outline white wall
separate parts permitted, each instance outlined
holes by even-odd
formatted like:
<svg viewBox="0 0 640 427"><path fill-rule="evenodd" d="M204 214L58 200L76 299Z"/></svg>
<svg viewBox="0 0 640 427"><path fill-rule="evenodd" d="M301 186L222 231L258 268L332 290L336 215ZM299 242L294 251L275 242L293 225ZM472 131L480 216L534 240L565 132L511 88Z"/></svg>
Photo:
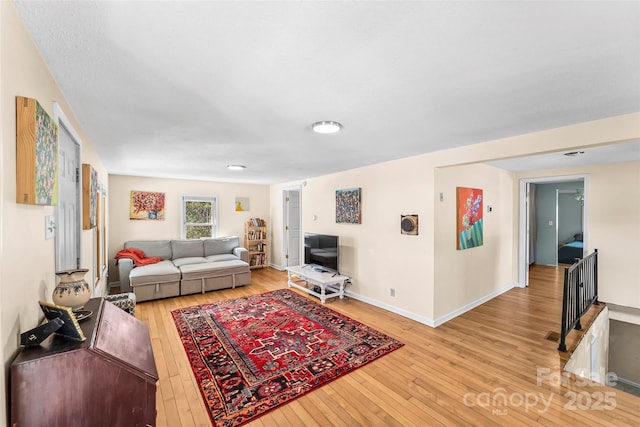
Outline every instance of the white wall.
<svg viewBox="0 0 640 427"><path fill-rule="evenodd" d="M482 249L482 256L494 250L496 259L506 263L471 261L472 269L464 258L468 256L452 249L446 228L453 225L441 224L440 216L446 221L455 214L452 206L438 205L437 198L441 184L449 194L458 183L449 177L436 181L437 168L557 151L561 152L608 143L622 143L640 139L640 113L629 114L412 157L319 177L309 177L302 189L302 230L340 235L341 243L340 271L354 278L354 284L349 290L357 297L427 324L433 325L471 307L476 302L500 292L517 281L518 238L518 178L533 176L555 176L556 170L517 175L499 171L487 184L498 201L492 203L500 206L492 218L501 224L494 237L495 246ZM626 266L632 265L633 247L638 240L639 214L640 205L630 206L638 197L640 168L635 165L580 169L571 173L591 173L590 181L594 204L588 225L593 247L606 248L607 252L601 259L601 266L607 270L600 275L608 282L601 292L602 299L612 298L640 308L639 287L631 284L637 283ZM335 189L362 187L362 225L335 224ZM282 189L303 181L271 185L270 209L273 237L272 263L283 266L280 258L282 241ZM409 213L420 215L420 236L403 236L399 230L400 215ZM474 291L467 288L469 283L483 276L492 278L497 282ZM396 288L396 298L389 297L389 287ZM452 265L459 269L449 277ZM311 221L312 215L317 215L317 221Z"/></svg>
<svg viewBox="0 0 640 427"><path fill-rule="evenodd" d="M248 218L259 217L268 220L269 210L269 187L265 185L222 183L216 182L155 178L115 175L109 175L109 218L110 222L109 239L109 282L119 281L118 273L114 262L114 255L122 248L125 241L137 240L179 239L181 235L181 203L183 195L202 196L216 196L218 204L218 236L238 235L243 240L244 224ZM130 194L131 190L161 192L165 192L165 219L155 221L129 220ZM235 197L246 197L250 199L250 211L235 212Z"/></svg>
<svg viewBox="0 0 640 427"><path fill-rule="evenodd" d="M609 345L609 312L606 306L589 328L584 334L580 342L565 365L564 370L575 374L583 378L590 379L603 384L607 381ZM596 356L592 361L592 354ZM595 361L595 365L591 364Z"/></svg>
<svg viewBox="0 0 640 427"><path fill-rule="evenodd" d="M0 375L6 376L10 364L18 350L20 333L37 326L43 317L37 300L50 300L55 283L55 239L44 239L44 217L55 213L55 207L16 204L16 115L15 96L23 96L37 99L49 115L53 118L53 103L57 101L83 141L81 159L82 163L90 163L97 170L100 180L106 184L106 171L87 137L80 126L26 31L12 2L2 1L0 7L0 159L3 177L0 181L0 332L2 357L5 369ZM81 266L92 266L93 246L93 229L81 232ZM0 390L0 411L6 415L6 387ZM0 425L6 420L2 416ZM91 278L92 271L86 275Z"/></svg>
<svg viewBox="0 0 640 427"><path fill-rule="evenodd" d="M601 301L627 307L640 308L640 283L638 279L636 269L631 266L637 265L637 244L640 240L640 170L640 161L607 165L590 166L557 170L538 171L519 174L517 178L528 178L585 174L589 177L585 195L585 243L590 254L596 248L599 252L599 295Z"/></svg>
<svg viewBox="0 0 640 427"><path fill-rule="evenodd" d="M394 162L389 162L330 175L307 179L301 195L302 231L340 235L340 272L352 277L354 283L348 290L360 298L391 309L428 324L433 317L433 246L429 243L433 238L433 215L428 212L433 210L433 170L421 167L422 161L416 157ZM335 190L360 187L362 198L362 224L336 224L335 219ZM282 220L282 189L298 182L271 186L271 215L275 245L282 244L281 224ZM419 236L400 235L400 218L402 214L419 214ZM283 265L279 248L274 246L273 264ZM390 288L395 288L395 297L390 296Z"/></svg>
<svg viewBox="0 0 640 427"><path fill-rule="evenodd" d="M513 266L514 255L513 246L514 235L513 192L514 182L512 174L504 170L482 164L475 164L436 169L436 184L438 200L435 204L435 214L434 218L435 230L435 293L436 309L434 314L437 324L482 300L489 296L494 296L511 288L515 285ZM468 187L483 189L483 245L465 250L456 250L456 187ZM439 193L443 193L443 202L439 200ZM492 206L492 212L488 212L488 206Z"/></svg>

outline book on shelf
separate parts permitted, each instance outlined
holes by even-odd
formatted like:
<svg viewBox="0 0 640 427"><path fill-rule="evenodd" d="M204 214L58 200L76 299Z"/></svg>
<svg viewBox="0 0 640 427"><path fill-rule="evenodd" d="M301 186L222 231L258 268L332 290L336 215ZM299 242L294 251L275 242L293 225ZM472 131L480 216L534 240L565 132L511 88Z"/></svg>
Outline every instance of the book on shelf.
<svg viewBox="0 0 640 427"><path fill-rule="evenodd" d="M266 222L263 219L259 218L250 218L247 223L249 227L264 227L266 226Z"/></svg>
<svg viewBox="0 0 640 427"><path fill-rule="evenodd" d="M259 240L266 239L266 234L264 231L260 230L248 230L247 232L247 236L248 240Z"/></svg>

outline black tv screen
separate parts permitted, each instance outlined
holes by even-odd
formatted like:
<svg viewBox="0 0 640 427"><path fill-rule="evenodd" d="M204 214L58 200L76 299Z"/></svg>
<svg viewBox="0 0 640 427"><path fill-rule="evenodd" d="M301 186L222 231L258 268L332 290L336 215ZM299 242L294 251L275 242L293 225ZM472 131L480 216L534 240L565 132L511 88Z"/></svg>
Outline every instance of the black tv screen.
<svg viewBox="0 0 640 427"><path fill-rule="evenodd" d="M338 236L312 233L304 233L304 263L322 270L338 271L338 254L339 240Z"/></svg>

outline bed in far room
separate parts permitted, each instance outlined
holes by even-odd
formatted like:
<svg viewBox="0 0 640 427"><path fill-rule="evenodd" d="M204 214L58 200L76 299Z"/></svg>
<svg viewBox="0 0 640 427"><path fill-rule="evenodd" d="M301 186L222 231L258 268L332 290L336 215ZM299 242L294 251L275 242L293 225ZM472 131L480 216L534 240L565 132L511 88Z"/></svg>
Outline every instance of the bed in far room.
<svg viewBox="0 0 640 427"><path fill-rule="evenodd" d="M583 233L578 233L574 235L574 240L570 242L564 244L558 248L558 263L567 264L574 264L577 258L582 259L583 255L584 246L583 241Z"/></svg>

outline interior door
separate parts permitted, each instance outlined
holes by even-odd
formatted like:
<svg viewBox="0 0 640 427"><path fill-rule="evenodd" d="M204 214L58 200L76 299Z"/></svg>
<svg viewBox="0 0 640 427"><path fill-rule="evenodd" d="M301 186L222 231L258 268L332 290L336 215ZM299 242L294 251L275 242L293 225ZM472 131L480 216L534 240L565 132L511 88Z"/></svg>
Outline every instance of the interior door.
<svg viewBox="0 0 640 427"><path fill-rule="evenodd" d="M300 226L301 222L300 193L298 188L293 190L285 190L283 194L284 198L284 243L284 261L286 266L294 266L301 265L300 253L301 237Z"/></svg>
<svg viewBox="0 0 640 427"><path fill-rule="evenodd" d="M80 219L79 215L80 195L79 172L79 146L65 127L62 124L59 128L59 193L56 215L57 230L55 234L56 248L56 271L78 268L80 260Z"/></svg>

